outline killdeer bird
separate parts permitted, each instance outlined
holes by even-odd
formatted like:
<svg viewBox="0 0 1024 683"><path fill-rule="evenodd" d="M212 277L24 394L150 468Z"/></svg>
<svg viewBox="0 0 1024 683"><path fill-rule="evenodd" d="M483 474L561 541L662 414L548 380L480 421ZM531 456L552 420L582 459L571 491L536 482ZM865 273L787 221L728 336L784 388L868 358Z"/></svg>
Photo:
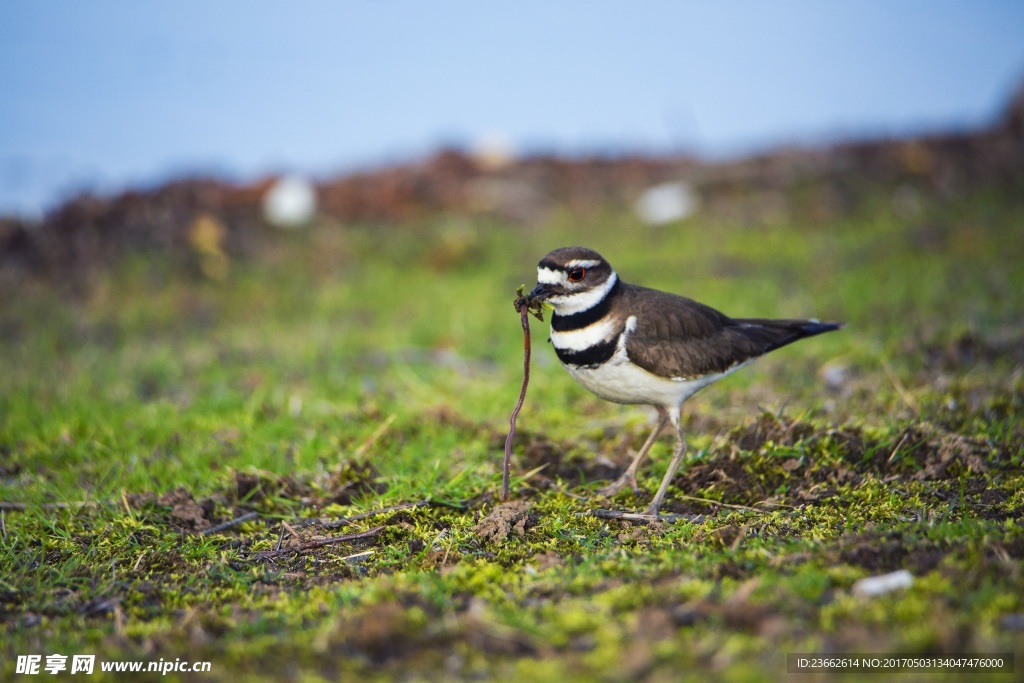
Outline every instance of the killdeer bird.
<svg viewBox="0 0 1024 683"><path fill-rule="evenodd" d="M549 303L553 307L550 340L563 366L582 386L603 399L618 403L651 405L658 410L657 424L622 476L598 492L610 498L628 484L637 491L636 472L665 425L671 421L677 435L671 463L645 514L656 515L683 457L687 444L679 421L682 403L699 390L739 369L759 356L803 338L838 329L843 324L791 319L733 319L710 307L684 297L623 282L608 262L598 252L582 247L565 247L550 252L538 264L538 284L529 296Z"/></svg>

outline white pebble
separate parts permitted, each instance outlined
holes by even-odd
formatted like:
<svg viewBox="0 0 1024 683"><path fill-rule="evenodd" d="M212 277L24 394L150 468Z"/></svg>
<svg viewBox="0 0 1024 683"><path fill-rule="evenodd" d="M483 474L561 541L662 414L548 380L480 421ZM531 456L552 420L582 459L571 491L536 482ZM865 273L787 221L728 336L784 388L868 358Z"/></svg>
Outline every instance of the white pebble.
<svg viewBox="0 0 1024 683"><path fill-rule="evenodd" d="M853 594L863 597L876 597L896 590L908 588L913 584L913 576L908 570L900 570L890 573L861 579L855 582L852 588Z"/></svg>

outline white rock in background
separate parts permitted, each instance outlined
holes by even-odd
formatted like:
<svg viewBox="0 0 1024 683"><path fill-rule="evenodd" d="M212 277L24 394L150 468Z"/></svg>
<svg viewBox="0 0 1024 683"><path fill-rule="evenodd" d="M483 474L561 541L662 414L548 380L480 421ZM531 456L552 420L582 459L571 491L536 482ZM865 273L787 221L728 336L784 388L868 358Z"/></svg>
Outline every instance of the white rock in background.
<svg viewBox="0 0 1024 683"><path fill-rule="evenodd" d="M482 134L473 144L471 151L471 156L484 171L499 171L509 166L516 161L518 155L514 144L509 137L502 133L496 132Z"/></svg>
<svg viewBox="0 0 1024 683"><path fill-rule="evenodd" d="M857 580L852 587L853 594L862 597L876 597L897 590L908 588L913 584L913 576L908 570L900 570L890 573Z"/></svg>
<svg viewBox="0 0 1024 683"><path fill-rule="evenodd" d="M276 227L289 229L301 227L309 223L317 212L317 199L315 187L305 178L298 176L286 176L279 179L268 189L263 198L263 212L265 220Z"/></svg>
<svg viewBox="0 0 1024 683"><path fill-rule="evenodd" d="M851 380L851 375L850 368L845 364L841 362L828 362L820 367L818 373L819 378L823 380L829 390L837 393L841 392L848 387Z"/></svg>
<svg viewBox="0 0 1024 683"><path fill-rule="evenodd" d="M635 211L638 217L649 225L663 225L674 221L683 219L693 214L699 206L699 198L696 192L687 182L668 182L652 186L645 190L635 203Z"/></svg>

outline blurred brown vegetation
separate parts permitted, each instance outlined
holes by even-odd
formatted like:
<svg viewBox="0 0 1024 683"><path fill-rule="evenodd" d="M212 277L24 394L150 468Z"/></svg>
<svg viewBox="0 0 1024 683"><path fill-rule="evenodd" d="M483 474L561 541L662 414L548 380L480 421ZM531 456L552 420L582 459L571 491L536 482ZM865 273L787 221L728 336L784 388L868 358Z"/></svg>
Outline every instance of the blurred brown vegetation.
<svg viewBox="0 0 1024 683"><path fill-rule="evenodd" d="M579 215L632 202L646 188L665 181L683 181L695 190L703 213L754 223L771 222L787 215L820 224L846 214L879 188L904 188L908 202L920 193L944 199L992 185L1024 194L1024 87L1020 89L995 122L981 129L898 139L861 140L811 148L784 148L746 158L714 163L691 157L635 156L568 158L541 155L497 162L449 149L421 161L349 174L318 183L320 219L400 225L439 215L493 216L511 222L538 223L553 209L565 208ZM269 229L261 215L261 199L275 179L237 186L217 179L176 180L150 191L129 191L114 197L79 196L54 209L39 222L0 217L0 290L9 289L27 277L41 277L58 282L78 282L127 253L153 250L192 261L198 252L215 274L219 259L251 256L264 246Z"/></svg>

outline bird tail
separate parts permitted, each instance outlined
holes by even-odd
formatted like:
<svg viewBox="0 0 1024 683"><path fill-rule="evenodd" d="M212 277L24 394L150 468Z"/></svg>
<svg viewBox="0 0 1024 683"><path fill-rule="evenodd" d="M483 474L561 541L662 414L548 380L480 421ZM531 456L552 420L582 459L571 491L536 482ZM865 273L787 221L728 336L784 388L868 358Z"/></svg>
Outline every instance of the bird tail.
<svg viewBox="0 0 1024 683"><path fill-rule="evenodd" d="M766 353L804 338L840 329L846 324L839 322L822 322L815 319L800 320L794 319L735 319L733 322L737 331L762 348L761 353Z"/></svg>

